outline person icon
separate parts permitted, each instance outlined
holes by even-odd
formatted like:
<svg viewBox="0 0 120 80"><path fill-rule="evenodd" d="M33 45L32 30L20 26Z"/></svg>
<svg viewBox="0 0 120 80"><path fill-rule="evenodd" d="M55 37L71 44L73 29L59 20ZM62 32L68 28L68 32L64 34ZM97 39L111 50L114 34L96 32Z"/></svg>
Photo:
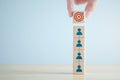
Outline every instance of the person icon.
<svg viewBox="0 0 120 80"><path fill-rule="evenodd" d="M76 35L81 36L82 34L81 30L82 29L78 28L78 33L77 31Z"/></svg>
<svg viewBox="0 0 120 80"><path fill-rule="evenodd" d="M77 55L76 59L81 60L82 58L81 54L82 53L78 52L78 57Z"/></svg>
<svg viewBox="0 0 120 80"><path fill-rule="evenodd" d="M81 66L79 65L78 64L76 72L82 72Z"/></svg>
<svg viewBox="0 0 120 80"><path fill-rule="evenodd" d="M82 47L81 41L79 40L78 39L76 47Z"/></svg>

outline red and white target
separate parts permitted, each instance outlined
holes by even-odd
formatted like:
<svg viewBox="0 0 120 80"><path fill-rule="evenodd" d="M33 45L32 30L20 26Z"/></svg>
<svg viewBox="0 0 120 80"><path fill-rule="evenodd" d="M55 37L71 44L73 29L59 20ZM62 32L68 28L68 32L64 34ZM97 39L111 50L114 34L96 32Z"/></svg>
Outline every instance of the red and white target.
<svg viewBox="0 0 120 80"><path fill-rule="evenodd" d="M75 12L74 14L74 18L75 22L80 22L84 20L84 13L82 12Z"/></svg>

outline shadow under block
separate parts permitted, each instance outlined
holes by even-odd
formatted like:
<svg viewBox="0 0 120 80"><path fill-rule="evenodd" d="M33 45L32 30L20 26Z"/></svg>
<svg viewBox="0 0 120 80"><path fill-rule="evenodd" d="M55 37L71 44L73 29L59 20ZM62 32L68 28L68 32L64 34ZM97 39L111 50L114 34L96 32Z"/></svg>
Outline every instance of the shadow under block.
<svg viewBox="0 0 120 80"><path fill-rule="evenodd" d="M79 63L74 63L73 66L73 74L78 75L84 75L84 62L77 62Z"/></svg>
<svg viewBox="0 0 120 80"><path fill-rule="evenodd" d="M75 11L77 12L73 12L73 22L76 23L83 23L84 21L85 15L84 17L84 12L80 11Z"/></svg>
<svg viewBox="0 0 120 80"><path fill-rule="evenodd" d="M77 38L80 37L84 37L85 35L85 31L84 26L74 26L73 29L73 36Z"/></svg>

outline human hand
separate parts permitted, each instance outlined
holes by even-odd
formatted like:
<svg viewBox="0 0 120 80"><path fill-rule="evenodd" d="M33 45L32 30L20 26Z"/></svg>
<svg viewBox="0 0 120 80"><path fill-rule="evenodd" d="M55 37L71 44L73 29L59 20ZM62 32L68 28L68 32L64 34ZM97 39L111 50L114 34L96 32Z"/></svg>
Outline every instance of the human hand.
<svg viewBox="0 0 120 80"><path fill-rule="evenodd" d="M97 0L67 0L67 7L69 15L71 18L73 15L73 3L77 4L76 5L80 4L84 4L87 3L86 7L85 8L85 17L88 18L93 11L95 7L97 2L99 1Z"/></svg>

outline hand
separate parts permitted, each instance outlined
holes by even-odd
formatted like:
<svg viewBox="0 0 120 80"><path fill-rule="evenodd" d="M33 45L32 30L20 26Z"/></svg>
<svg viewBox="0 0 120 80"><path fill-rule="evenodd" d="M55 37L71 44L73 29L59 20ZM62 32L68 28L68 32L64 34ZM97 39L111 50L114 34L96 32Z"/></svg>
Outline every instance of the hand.
<svg viewBox="0 0 120 80"><path fill-rule="evenodd" d="M93 11L95 7L98 0L67 0L67 7L69 15L71 18L73 15L73 3L77 4L76 5L80 4L84 4L87 3L86 7L85 8L85 17L88 18Z"/></svg>

